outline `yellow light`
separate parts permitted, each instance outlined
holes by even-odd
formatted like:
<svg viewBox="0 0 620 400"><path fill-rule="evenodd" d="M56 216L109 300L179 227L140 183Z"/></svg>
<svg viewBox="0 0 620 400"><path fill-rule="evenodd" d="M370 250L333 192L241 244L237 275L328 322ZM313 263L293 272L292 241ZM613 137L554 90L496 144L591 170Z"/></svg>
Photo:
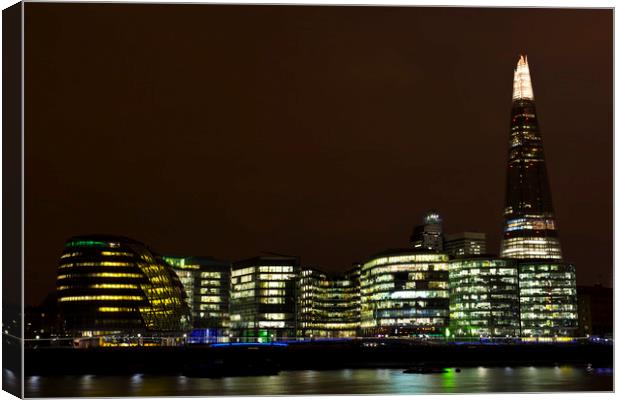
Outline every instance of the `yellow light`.
<svg viewBox="0 0 620 400"><path fill-rule="evenodd" d="M138 287L137 285L131 284L96 284L92 285L88 285L89 288L104 289L137 289Z"/></svg>
<svg viewBox="0 0 620 400"><path fill-rule="evenodd" d="M87 287L85 288L100 289L137 289L139 285L129 284L92 284L94 285L80 286L82 285L72 286L58 286L57 289L58 291L74 288L82 288Z"/></svg>
<svg viewBox="0 0 620 400"><path fill-rule="evenodd" d="M73 252L71 253L67 253L63 254L60 258L67 258L71 257L78 256L82 253L78 252Z"/></svg>
<svg viewBox="0 0 620 400"><path fill-rule="evenodd" d="M72 278L93 277L116 278L139 278L143 276L141 274L133 273L109 273L106 272L102 273L97 273L75 274L66 274L58 275L58 280Z"/></svg>
<svg viewBox="0 0 620 400"><path fill-rule="evenodd" d="M101 266L105 267L107 266L118 267L122 267L131 266L134 264L130 262L123 262L103 261L97 262L81 262L61 264L59 267L60 269L67 268L86 266L94 266L96 267Z"/></svg>
<svg viewBox="0 0 620 400"><path fill-rule="evenodd" d="M131 256L134 254L127 252L115 252L107 251L103 251L102 250L101 255L108 256Z"/></svg>
<svg viewBox="0 0 620 400"><path fill-rule="evenodd" d="M514 72L513 93L513 100L519 100L523 99L534 100L533 90L530 75L529 67L526 56L521 56L518 62L517 67Z"/></svg>
<svg viewBox="0 0 620 400"><path fill-rule="evenodd" d="M60 297L59 300L61 302L86 301L103 301L108 300L115 301L138 300L143 300L143 296L134 296L112 295L97 295L93 296L78 296Z"/></svg>

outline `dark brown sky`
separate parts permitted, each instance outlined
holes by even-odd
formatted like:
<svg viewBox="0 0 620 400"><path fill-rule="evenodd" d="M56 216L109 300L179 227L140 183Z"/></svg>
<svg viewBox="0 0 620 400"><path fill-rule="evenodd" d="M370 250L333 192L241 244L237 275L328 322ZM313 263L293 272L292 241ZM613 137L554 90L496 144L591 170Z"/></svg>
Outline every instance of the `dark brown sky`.
<svg viewBox="0 0 620 400"><path fill-rule="evenodd" d="M522 50L528 53L561 240L566 260L576 262L579 284L612 283L612 10L599 10L229 6L184 5L26 4L26 302L37 303L54 287L57 261L67 236L88 233L119 233L145 242L161 253L209 255L231 260L252 256L263 250L300 255L303 262L337 272L383 248L406 246L410 231L428 208L438 208L443 215L445 231L479 230L487 233L490 250L497 253L502 223L513 69Z"/></svg>

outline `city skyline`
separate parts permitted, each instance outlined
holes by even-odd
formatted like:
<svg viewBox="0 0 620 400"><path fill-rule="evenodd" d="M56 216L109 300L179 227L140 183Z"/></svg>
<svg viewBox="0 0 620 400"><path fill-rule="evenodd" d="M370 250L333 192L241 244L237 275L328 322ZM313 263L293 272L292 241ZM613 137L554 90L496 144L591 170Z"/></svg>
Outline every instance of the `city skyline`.
<svg viewBox="0 0 620 400"><path fill-rule="evenodd" d="M64 94L74 110L69 114L59 107L45 108L47 96L40 86L30 89L32 123L26 140L38 140L26 162L26 204L31 220L26 227L26 290L26 304L37 304L54 287L57 263L64 241L70 236L93 233L120 234L140 240L162 254L208 255L236 262L265 250L300 256L305 265L317 265L330 272L345 271L356 261L364 261L383 248L405 247L411 231L428 209L439 209L446 233L475 230L487 233L489 252L499 253L504 197L511 73L519 53L526 52L530 58L556 214L566 261L576 264L579 283L611 282L611 88L597 79L611 76L610 13L580 11L578 18L569 10L442 10L416 9L416 15L397 16L402 10L374 8L371 19L385 29L375 34L391 40L386 48L380 39L356 29L372 14L355 9L332 46L312 40L312 34L334 32L341 18L321 14L320 9L260 8L261 17L278 23L247 44L238 36L228 36L239 53L210 40L208 33L229 32L216 18L232 18L223 6L203 16L216 25L200 33L198 21L182 10L183 17L167 14L157 5L139 21L141 31L115 16L108 6L103 16L95 16L92 8L72 11L87 18L60 30L47 17L63 6L30 5L34 29L29 48L38 55L26 70L33 80ZM452 45L452 54L439 54L426 43L409 43L400 36L408 32L425 33L424 15L436 21L445 13L458 30L458 14L481 22L483 29L465 33L464 41L475 40L488 29L499 29L498 38L489 38L491 52ZM66 40L74 28L87 29L83 21L99 24L105 21L139 35L128 44L109 46L109 37L91 33L99 52L83 49L83 39ZM601 41L575 41L573 55L537 42L542 36L551 41L568 32L570 23ZM105 60L118 59L135 68L114 79L101 77L111 88L90 80L103 54ZM197 36L179 51L173 37L166 40L150 26L163 17L187 22L187 26L172 25L179 38L194 32ZM527 16L534 28L519 39L500 27L502 18L516 24ZM84 51L81 70L66 65L76 47ZM548 37L544 26L548 18L556 18L557 36ZM193 66L174 62L163 54L167 51L195 62ZM221 58L209 58L190 52L202 45ZM582 113L568 121L566 107L575 103ZM68 100L89 95L94 108ZM575 157L588 155L586 168L578 168ZM265 54L280 55L280 63L262 61ZM256 23L237 15L246 24L242 32L249 32ZM99 94L97 98L83 87L85 78ZM424 28L410 28L406 17L423 24ZM134 55L137 45L158 44ZM38 63L49 58L57 61L51 68ZM51 130L60 134L51 141L43 135ZM438 32L434 43L445 43L447 37ZM110 103L119 93L126 97L118 104ZM442 112L458 121L437 119ZM284 40L284 32L294 32L294 39ZM327 64L316 61L322 53ZM54 55L41 47L51 46ZM478 104L485 112L475 113Z"/></svg>

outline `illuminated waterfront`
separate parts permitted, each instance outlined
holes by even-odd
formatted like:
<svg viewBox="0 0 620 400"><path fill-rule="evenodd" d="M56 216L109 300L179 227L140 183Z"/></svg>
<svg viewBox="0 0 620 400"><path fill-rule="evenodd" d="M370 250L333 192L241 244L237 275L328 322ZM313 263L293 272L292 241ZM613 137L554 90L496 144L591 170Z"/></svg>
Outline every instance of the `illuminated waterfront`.
<svg viewBox="0 0 620 400"><path fill-rule="evenodd" d="M88 397L111 396L171 396L256 395L364 394L403 394L448 393L515 392L586 391L611 391L613 387L613 369L593 369L589 371L584 367L572 366L553 367L479 368L463 368L459 374L453 368L442 374L404 374L402 369L347 369L328 371L317 371L309 370L280 372L277 376L211 378L190 378L183 376L160 376L136 374L132 376L100 376L92 375L49 377L35 376L27 377L25 383L26 397L84 396Z"/></svg>

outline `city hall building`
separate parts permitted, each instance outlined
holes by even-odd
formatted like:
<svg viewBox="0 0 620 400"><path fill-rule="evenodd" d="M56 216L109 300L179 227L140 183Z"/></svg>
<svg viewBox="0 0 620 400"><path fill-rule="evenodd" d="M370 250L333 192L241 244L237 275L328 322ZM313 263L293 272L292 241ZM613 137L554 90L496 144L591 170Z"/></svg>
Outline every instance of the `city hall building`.
<svg viewBox="0 0 620 400"><path fill-rule="evenodd" d="M191 328L191 316L182 284L170 266L161 260L143 244L134 240L120 236L92 235L72 237L66 242L58 265L57 284L58 303L65 320L65 331L76 336L85 336L147 334L153 335L164 334L179 335Z"/></svg>

